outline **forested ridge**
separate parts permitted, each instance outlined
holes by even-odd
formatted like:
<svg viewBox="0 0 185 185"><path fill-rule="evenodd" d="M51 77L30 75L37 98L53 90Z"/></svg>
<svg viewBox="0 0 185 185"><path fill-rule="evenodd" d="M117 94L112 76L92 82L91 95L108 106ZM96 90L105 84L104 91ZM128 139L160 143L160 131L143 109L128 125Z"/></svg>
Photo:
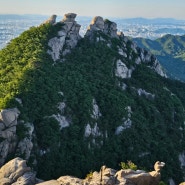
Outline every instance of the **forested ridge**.
<svg viewBox="0 0 185 185"><path fill-rule="evenodd" d="M48 41L60 30L63 25L61 24L52 25L48 24L44 24L38 27L32 27L17 38L11 41L5 48L0 51L0 109L16 107L20 110L19 120L24 120L24 123L29 122L33 123L35 128L33 140L34 146L29 162L36 171L38 177L46 180L48 179L57 178L62 175L73 175L84 178L89 171L98 170L103 164L116 169L120 168L119 164L123 161L131 160L140 168L148 170L152 169L155 161L160 160L166 163L162 178L166 183L169 178L173 178L177 183L181 182L184 174L179 162L179 154L184 153L185 143L184 136L185 132L184 127L185 85L183 83L159 76L156 72L145 64L136 65L134 61L137 56L130 47L131 41L125 42L125 46L127 49L127 57L124 61L127 67L133 66L134 68L131 78L123 79L115 75L116 61L121 58L117 51L117 46L121 47L123 40L115 38L110 38L102 33L103 41L97 42L93 42L86 38L82 38L74 49L72 49L70 54L66 55L63 62L58 61L54 62L51 57L47 52L48 48ZM69 122L70 126L60 129L58 122L52 115L63 114ZM97 123L99 132L95 135L91 134L86 138L84 134L87 123L94 129ZM116 130L128 117L131 121L131 125L118 134L116 134ZM97 118L93 117L93 100L95 100L102 115ZM25 137L24 133L26 129L22 123L17 129L17 134L20 140ZM64 102L66 106L62 113L58 108L59 102ZM137 89L141 89L153 96L139 95ZM112 43L111 49L107 44L107 40ZM11 154L8 160L18 154ZM16 98L21 99L22 105L17 101ZM33 164L36 158L37 164ZM121 88L124 84L125 89Z"/></svg>

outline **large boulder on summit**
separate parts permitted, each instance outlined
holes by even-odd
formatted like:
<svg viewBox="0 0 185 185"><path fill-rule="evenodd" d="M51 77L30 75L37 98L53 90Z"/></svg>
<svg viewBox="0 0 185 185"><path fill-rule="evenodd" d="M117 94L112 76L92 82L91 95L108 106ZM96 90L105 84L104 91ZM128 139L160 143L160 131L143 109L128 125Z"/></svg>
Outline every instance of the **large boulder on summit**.
<svg viewBox="0 0 185 185"><path fill-rule="evenodd" d="M104 32L105 34L109 34L110 36L114 38L114 37L118 38L117 29L117 24L108 20L107 18L104 22L105 22L104 27Z"/></svg>
<svg viewBox="0 0 185 185"><path fill-rule="evenodd" d="M33 124L29 123L24 123L24 121L21 122L20 120L18 123L18 117L20 113L18 109L16 108L13 108L9 109L5 109L1 110L0 115L0 139L1 137L0 146L0 157L1 155L0 162L0 166L2 166L6 160L8 155L12 153L13 152L19 155L23 155L24 153L25 159L29 159L33 145L32 140L32 136L34 129L34 128ZM24 127L26 128L25 133L25 138L21 138L21 140L18 139L17 130L17 125L20 125L20 127Z"/></svg>
<svg viewBox="0 0 185 185"><path fill-rule="evenodd" d="M77 15L78 14L72 13L69 13L65 14L63 19L62 22L74 22Z"/></svg>
<svg viewBox="0 0 185 185"><path fill-rule="evenodd" d="M99 30L103 31L104 27L104 21L102 17L98 16L97 16L93 18L88 29L93 29L91 30L95 29L93 30Z"/></svg>
<svg viewBox="0 0 185 185"><path fill-rule="evenodd" d="M113 38L115 37L118 38L117 31L117 24L108 20L108 19L103 20L103 18L99 16L97 16L93 18L89 26L85 35L86 36L91 38L93 36L94 32L99 31L100 31L108 35Z"/></svg>
<svg viewBox="0 0 185 185"><path fill-rule="evenodd" d="M85 36L86 37L90 37L88 38L93 39L94 35L94 34L96 31L100 31L103 32L104 28L104 21L102 17L98 16L97 16L93 18L90 24L87 29Z"/></svg>

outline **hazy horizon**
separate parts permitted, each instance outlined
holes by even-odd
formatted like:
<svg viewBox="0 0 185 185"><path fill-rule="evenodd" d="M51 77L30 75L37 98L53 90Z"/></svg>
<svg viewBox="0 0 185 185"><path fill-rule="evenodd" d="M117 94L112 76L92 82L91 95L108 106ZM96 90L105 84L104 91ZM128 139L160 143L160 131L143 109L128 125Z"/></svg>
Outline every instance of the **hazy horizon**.
<svg viewBox="0 0 185 185"><path fill-rule="evenodd" d="M54 14L62 16L66 13L73 12L78 14L78 16L84 16L91 17L99 15L103 17L129 18L138 18L136 17L153 19L154 18L172 18L181 20L185 20L185 1L183 0L134 0L95 0L92 2L85 0L80 0L76 1L72 0L25 0L0 0L1 4L0 9L0 14L19 14L21 15L28 14L49 15Z"/></svg>
<svg viewBox="0 0 185 185"><path fill-rule="evenodd" d="M140 16L136 17L120 17L116 16L118 17L114 16L102 16L103 18L124 19L146 19L150 20L161 19L166 19L167 21L167 19L171 20L169 19L174 20L185 21L185 17L184 19L169 17L153 17L155 18L143 17ZM49 17L54 14L25 14L27 13L23 14L13 13L0 13L0 16L5 16L3 15L10 16L33 16L37 17L36 16L46 17L50 18ZM80 17L89 18L93 18L94 16L98 16L96 15L92 16L88 15L90 16L86 15L79 15L77 14L77 18ZM55 14L56 15L58 16L56 17L62 17L65 15L64 14L69 13L75 13L77 12L67 12L63 14L64 15L59 15ZM99 16L101 16L100 14Z"/></svg>

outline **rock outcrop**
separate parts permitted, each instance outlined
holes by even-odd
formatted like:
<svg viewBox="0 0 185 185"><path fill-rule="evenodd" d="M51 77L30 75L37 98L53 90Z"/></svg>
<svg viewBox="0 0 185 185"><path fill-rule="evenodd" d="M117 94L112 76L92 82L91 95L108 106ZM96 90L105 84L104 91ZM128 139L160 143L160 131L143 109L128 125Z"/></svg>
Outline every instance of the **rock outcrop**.
<svg viewBox="0 0 185 185"><path fill-rule="evenodd" d="M0 140L1 138L0 147L0 156L1 156L0 161L0 165L1 167L4 163L8 154L14 151L15 147L16 147L17 139L16 132L17 120L19 113L20 113L18 109L14 108L12 109L5 109L1 110L0 115Z"/></svg>
<svg viewBox="0 0 185 185"><path fill-rule="evenodd" d="M34 128L33 124L29 123L25 124L24 122L18 122L18 117L20 113L18 109L16 108L13 108L9 109L5 109L1 110L0 115L0 157L1 155L0 162L0 166L2 166L6 160L8 155L14 153L15 153L19 156L20 155L24 155L25 157L25 159L29 159L32 149L33 145L32 140L32 136L34 129ZM19 139L17 133L17 126L19 125L26 128L25 133L24 132L25 137L20 140Z"/></svg>
<svg viewBox="0 0 185 185"><path fill-rule="evenodd" d="M133 183L133 185L135 184L136 185L158 185L160 181L161 177L161 174L160 173L162 168L164 167L165 163L157 161L154 166L154 171L147 173L142 171L140 174L140 172L138 173L134 171L134 173L124 174L121 176L124 178L129 182Z"/></svg>
<svg viewBox="0 0 185 185"><path fill-rule="evenodd" d="M135 48L137 49L138 56L135 61L136 64L139 64L143 62L144 63L151 64L150 67L151 68L157 73L161 76L166 78L167 76L164 70L155 56L148 51L143 49L136 46Z"/></svg>
<svg viewBox="0 0 185 185"><path fill-rule="evenodd" d="M92 39L94 35L95 32L100 31L106 34L107 34L113 38L118 38L117 31L117 24L106 19L107 20L103 20L103 18L99 16L97 16L93 18L89 26L85 35L85 36L90 38Z"/></svg>
<svg viewBox="0 0 185 185"><path fill-rule="evenodd" d="M60 59L62 55L63 56L64 56L68 53L70 53L71 49L75 47L80 39L81 39L81 35L80 37L79 32L81 25L77 24L75 20L76 16L76 14L72 13L67 13L69 14L65 14L63 20L57 24L61 24L63 25L61 30L59 31L57 36L49 40L48 45L50 48L48 51L48 52L52 57L53 61L56 61ZM50 22L48 21L44 22L46 23Z"/></svg>
<svg viewBox="0 0 185 185"><path fill-rule="evenodd" d="M154 171L148 173L144 171L140 170L136 170L136 171L129 169L117 171L113 169L102 166L100 170L100 172L94 172L89 176L85 179L81 179L69 176L63 176L56 180L54 180L43 182L36 185L103 185L153 185L158 185L161 177L160 170L164 167L165 163L157 161L154 166Z"/></svg>
<svg viewBox="0 0 185 185"><path fill-rule="evenodd" d="M10 161L0 168L0 185L32 185L36 184L36 180L35 173L31 171L31 168L27 166L26 161L21 159L22 158L16 158Z"/></svg>
<svg viewBox="0 0 185 185"><path fill-rule="evenodd" d="M49 19L44 22L43 24L48 24L48 23L53 25L54 23L55 25L57 16L56 15L52 15Z"/></svg>
<svg viewBox="0 0 185 185"><path fill-rule="evenodd" d="M116 63L116 68L115 75L118 77L123 78L121 79L127 78L131 78L131 76L133 69L129 69L125 64L126 63L124 63L120 60L119 59Z"/></svg>
<svg viewBox="0 0 185 185"><path fill-rule="evenodd" d="M152 69L154 69L157 73L163 77L167 77L162 67L154 55L144 49L138 48L136 44L128 40L124 35L117 32L117 24L107 19L104 20L101 16L95 16L92 20L86 32L85 37L92 41L106 41L102 36L96 33L102 33L112 38L116 38L121 39L125 42L122 42L122 49L120 46L118 49L118 53L125 58L127 58L132 61L134 57L129 54L126 48L127 43L130 42L130 48L135 55L137 55L134 60L135 60L135 64L148 63ZM75 19L77 15L74 13L65 14L63 20L60 22L56 23L56 15L52 15L48 20L43 23L46 24L48 23L53 25L58 24L63 24L62 28L55 37L49 40L48 45L51 48L47 51L49 55L50 54L54 62L57 61L64 61L63 57L67 54L70 53L71 49L75 47L81 38L79 31L81 26L76 23ZM117 67L116 76L123 78L130 78L133 70L132 67L130 70L124 63L120 66L120 59L117 63ZM107 43L108 46L111 47L111 43Z"/></svg>

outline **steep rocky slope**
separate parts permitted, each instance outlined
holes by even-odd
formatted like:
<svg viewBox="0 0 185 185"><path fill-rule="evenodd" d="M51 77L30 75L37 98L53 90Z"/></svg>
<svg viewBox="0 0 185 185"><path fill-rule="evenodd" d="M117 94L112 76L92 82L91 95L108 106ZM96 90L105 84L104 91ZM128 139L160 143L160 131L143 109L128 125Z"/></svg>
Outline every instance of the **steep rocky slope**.
<svg viewBox="0 0 185 185"><path fill-rule="evenodd" d="M139 166L150 170L156 160L161 160L167 164L163 177L164 181L172 180L177 183L182 181L185 156L184 129L184 112L185 100L184 95L185 85L179 82L168 79L163 69L154 55L147 51L138 47L121 33L117 33L117 24L98 16L93 19L84 38L80 38L79 31L80 25L75 22L76 14L66 14L62 21L56 23L56 15L52 16L49 20L37 27L33 27L11 42L7 47L0 51L0 106L1 110L0 117L0 126L1 142L0 146L1 164L17 156L24 157L37 173L37 177L45 180L58 178L62 175L74 175L80 178L85 176L91 170L98 170L104 164L117 170L121 161L131 160Z"/></svg>

